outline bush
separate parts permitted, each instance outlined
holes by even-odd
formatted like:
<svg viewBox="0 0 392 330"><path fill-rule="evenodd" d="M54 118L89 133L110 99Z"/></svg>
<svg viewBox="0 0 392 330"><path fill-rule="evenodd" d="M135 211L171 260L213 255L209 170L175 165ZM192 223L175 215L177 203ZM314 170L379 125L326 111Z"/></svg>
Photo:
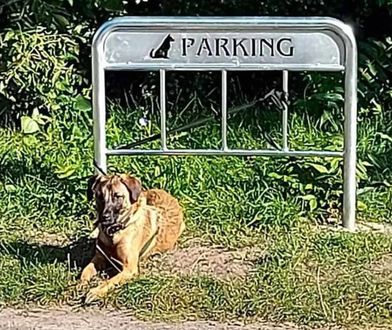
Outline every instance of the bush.
<svg viewBox="0 0 392 330"><path fill-rule="evenodd" d="M3 50L1 57L3 65L0 75L0 114L3 123L7 124L12 120L18 119L24 114L40 113L46 115L58 110L64 110L64 106L74 98L80 89L83 79L75 70L75 64L78 60L79 49L78 44L72 36L49 32L43 28L27 31L8 31L0 34L0 46Z"/></svg>

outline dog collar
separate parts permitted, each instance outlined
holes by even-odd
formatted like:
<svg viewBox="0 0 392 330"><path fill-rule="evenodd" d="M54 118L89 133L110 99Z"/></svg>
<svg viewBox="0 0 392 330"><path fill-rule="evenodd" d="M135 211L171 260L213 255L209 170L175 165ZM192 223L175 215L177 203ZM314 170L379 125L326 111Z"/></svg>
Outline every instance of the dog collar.
<svg viewBox="0 0 392 330"><path fill-rule="evenodd" d="M123 229L123 227L121 223L119 224L115 224L108 226L110 227L105 228L105 231L108 236L113 237L114 235L115 234L122 229Z"/></svg>
<svg viewBox="0 0 392 330"><path fill-rule="evenodd" d="M119 225L121 226L120 230L126 229L129 225L137 221L137 219L134 219L134 216L136 212L132 213L133 211L131 207L122 217L126 218L128 220L124 222L120 222Z"/></svg>
<svg viewBox="0 0 392 330"><path fill-rule="evenodd" d="M130 224L135 222L137 220L133 219L134 217L134 213L132 213L132 209L129 209L126 213L122 215L122 218L126 218L128 220L124 222L115 223L109 226L105 226L101 225L103 230L105 234L112 238L116 233L127 228Z"/></svg>

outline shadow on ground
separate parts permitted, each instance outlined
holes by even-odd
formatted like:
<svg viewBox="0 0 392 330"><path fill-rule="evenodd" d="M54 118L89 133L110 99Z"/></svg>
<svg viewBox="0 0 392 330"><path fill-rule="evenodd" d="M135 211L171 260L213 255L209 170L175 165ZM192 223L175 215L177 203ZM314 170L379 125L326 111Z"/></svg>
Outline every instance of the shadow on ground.
<svg viewBox="0 0 392 330"><path fill-rule="evenodd" d="M220 246L203 246L191 244L191 246L179 248L169 252L152 256L146 260L140 261L140 267L141 273L150 274L174 275L183 276L202 275L222 279L244 278L255 269L255 266L266 256L266 248L262 246L257 246L249 247L233 250ZM0 242L0 254L19 258L24 263L45 264L51 264L57 262L68 264L70 269L82 269L91 259L94 252L94 239L87 237L82 237L76 241L63 246L34 243L19 241L7 243ZM113 270L109 267L106 271L108 275L114 275Z"/></svg>
<svg viewBox="0 0 392 330"><path fill-rule="evenodd" d="M75 268L80 268L87 264L92 258L94 250L94 240L88 237L82 237L76 241L64 246L58 245L52 245L32 243L23 241L9 242L5 243L0 241L0 254L14 256L25 262L45 264L50 264L56 262L63 262L70 263L70 267Z"/></svg>

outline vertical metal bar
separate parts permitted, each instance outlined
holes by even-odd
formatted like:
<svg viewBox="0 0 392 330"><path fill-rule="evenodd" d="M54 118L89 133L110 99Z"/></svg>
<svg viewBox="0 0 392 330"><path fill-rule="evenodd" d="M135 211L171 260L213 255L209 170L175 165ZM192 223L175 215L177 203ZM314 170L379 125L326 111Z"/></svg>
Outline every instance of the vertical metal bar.
<svg viewBox="0 0 392 330"><path fill-rule="evenodd" d="M283 148L284 151L288 151L288 72L287 70L283 70L283 79L282 77L283 83L283 87L282 85L283 91L283 98L284 96L282 119L282 132L283 138L282 142Z"/></svg>
<svg viewBox="0 0 392 330"><path fill-rule="evenodd" d="M160 69L160 103L161 123L161 145L163 150L167 150L166 129L166 72L164 69Z"/></svg>
<svg viewBox="0 0 392 330"><path fill-rule="evenodd" d="M357 118L357 53L355 39L351 30L349 36L345 41L346 55L346 61L345 65L346 69L345 76L345 91L344 120L344 152L343 195L343 226L351 231L355 231L356 205L356 164Z"/></svg>
<svg viewBox="0 0 392 330"><path fill-rule="evenodd" d="M93 43L92 56L92 78L93 90L92 94L93 102L93 119L94 151L94 156L96 164L103 172L107 172L106 141L106 134L105 130L106 116L105 82L105 73L102 58L101 60L102 52L99 51L102 46L99 42ZM94 173L98 174L99 172L96 168Z"/></svg>
<svg viewBox="0 0 392 330"><path fill-rule="evenodd" d="M227 72L226 70L222 70L221 81L221 95L222 99L221 106L222 107L221 112L221 125L222 145L222 150L226 150L228 149L227 142Z"/></svg>

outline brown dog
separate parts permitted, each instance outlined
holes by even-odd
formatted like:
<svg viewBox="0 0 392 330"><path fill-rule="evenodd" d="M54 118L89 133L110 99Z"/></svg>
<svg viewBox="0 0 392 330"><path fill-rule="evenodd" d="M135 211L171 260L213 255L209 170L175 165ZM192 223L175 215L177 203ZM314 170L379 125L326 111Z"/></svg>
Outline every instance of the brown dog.
<svg viewBox="0 0 392 330"><path fill-rule="evenodd" d="M87 296L87 302L103 296L117 284L122 284L138 274L138 263L140 259L152 254L166 251L173 248L178 238L185 228L182 209L175 198L163 190L155 189L142 192L140 181L133 177L126 175L112 175L104 176L98 175L89 180L88 196L90 199L95 198L96 203L98 235L95 255L91 261L84 269L81 275L81 283L86 284L98 271L104 269L109 263L117 269L119 273L96 288L92 289Z"/></svg>

